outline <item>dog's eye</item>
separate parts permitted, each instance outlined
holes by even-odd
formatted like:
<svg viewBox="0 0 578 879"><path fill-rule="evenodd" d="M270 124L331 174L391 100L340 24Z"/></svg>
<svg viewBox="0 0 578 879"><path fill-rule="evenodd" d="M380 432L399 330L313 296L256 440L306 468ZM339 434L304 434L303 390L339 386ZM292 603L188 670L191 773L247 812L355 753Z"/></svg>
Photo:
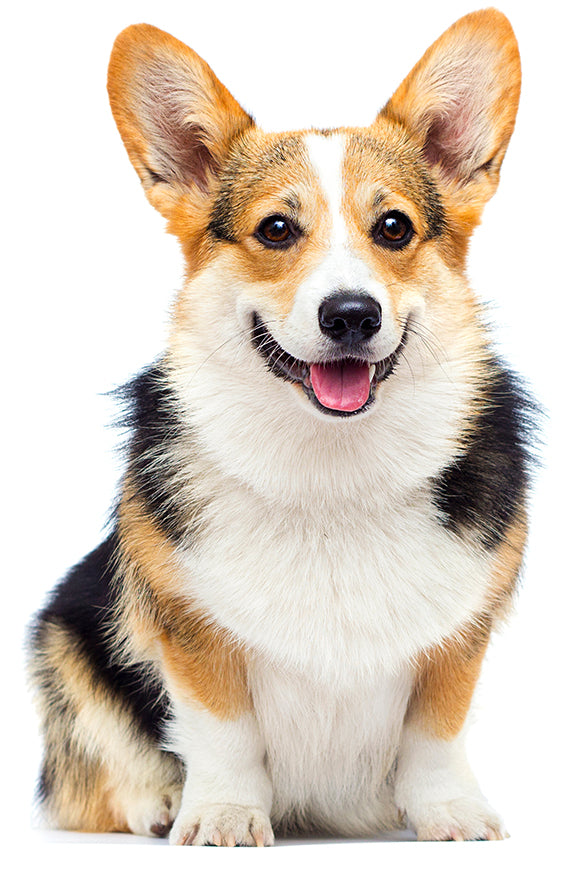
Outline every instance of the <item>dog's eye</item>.
<svg viewBox="0 0 578 879"><path fill-rule="evenodd" d="M258 226L255 235L259 241L268 247L281 249L291 246L300 234L291 221L281 215L274 215L265 218Z"/></svg>
<svg viewBox="0 0 578 879"><path fill-rule="evenodd" d="M406 246L414 235L414 230L410 218L400 211L390 210L380 218L372 230L372 235L374 240L377 244L394 250L401 249Z"/></svg>

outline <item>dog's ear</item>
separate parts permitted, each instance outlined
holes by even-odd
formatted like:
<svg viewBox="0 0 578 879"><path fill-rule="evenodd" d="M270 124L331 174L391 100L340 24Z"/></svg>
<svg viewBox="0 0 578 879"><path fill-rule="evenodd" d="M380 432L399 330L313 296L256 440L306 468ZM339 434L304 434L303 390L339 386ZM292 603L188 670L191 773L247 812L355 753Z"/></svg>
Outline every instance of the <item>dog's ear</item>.
<svg viewBox="0 0 578 879"><path fill-rule="evenodd" d="M112 112L132 163L138 173L149 200L165 217L169 218L176 202L185 192L193 190L200 199L209 195L234 138L253 124L253 120L239 105L202 58L185 45L168 34L150 25L140 24L126 28L116 39L109 64L108 89Z"/></svg>
<svg viewBox="0 0 578 879"><path fill-rule="evenodd" d="M520 61L517 42L508 19L495 9L486 9L464 16L448 29L427 51L400 86L378 116L377 123L385 119L400 123L418 139L425 159L435 170L441 184L452 191L460 202L474 201L481 206L493 193L498 183L500 167L513 130L519 100L521 77Z"/></svg>

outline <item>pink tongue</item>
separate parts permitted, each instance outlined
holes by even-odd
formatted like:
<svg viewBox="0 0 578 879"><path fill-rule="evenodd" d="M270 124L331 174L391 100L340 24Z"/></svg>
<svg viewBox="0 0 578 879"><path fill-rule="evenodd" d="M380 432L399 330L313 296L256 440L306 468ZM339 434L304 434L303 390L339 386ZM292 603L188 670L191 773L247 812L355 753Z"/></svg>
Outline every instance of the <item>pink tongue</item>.
<svg viewBox="0 0 578 879"><path fill-rule="evenodd" d="M310 376L313 389L316 396L320 403L327 408L342 411L354 411L362 407L368 399L370 392L369 365L353 361L340 361L335 363L315 364L310 365Z"/></svg>

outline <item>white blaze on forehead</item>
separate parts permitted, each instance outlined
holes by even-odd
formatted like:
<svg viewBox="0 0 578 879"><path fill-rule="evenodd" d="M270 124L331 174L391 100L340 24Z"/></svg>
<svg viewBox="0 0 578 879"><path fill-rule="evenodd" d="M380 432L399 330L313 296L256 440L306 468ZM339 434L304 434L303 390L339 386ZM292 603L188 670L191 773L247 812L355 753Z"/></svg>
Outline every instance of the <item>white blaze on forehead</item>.
<svg viewBox="0 0 578 879"><path fill-rule="evenodd" d="M360 253L354 247L344 213L344 159L347 143L346 136L341 134L320 135L311 134L306 136L305 141L311 164L316 174L327 205L330 222L330 228L326 252L323 260L303 287L314 295L318 293L322 299L340 290L353 290L373 295L385 309L383 285L375 277Z"/></svg>
<svg viewBox="0 0 578 879"><path fill-rule="evenodd" d="M320 261L298 288L291 311L278 338L280 344L294 356L312 364L324 356L327 340L320 331L318 316L320 304L327 297L340 291L356 291L371 296L380 303L382 311L382 328L375 338L375 362L388 355L399 342L398 332L392 317L390 301L384 284L373 272L353 243L344 215L344 160L348 136L340 134L321 135L308 133L304 138L310 162L319 182L329 216L329 235Z"/></svg>
<svg viewBox="0 0 578 879"><path fill-rule="evenodd" d="M345 148L345 141L344 136L339 134L327 135L310 134L305 137L305 144L308 150L310 161L316 173L329 208L331 223L331 247L346 245L348 236L346 225L342 210L343 196L343 163Z"/></svg>

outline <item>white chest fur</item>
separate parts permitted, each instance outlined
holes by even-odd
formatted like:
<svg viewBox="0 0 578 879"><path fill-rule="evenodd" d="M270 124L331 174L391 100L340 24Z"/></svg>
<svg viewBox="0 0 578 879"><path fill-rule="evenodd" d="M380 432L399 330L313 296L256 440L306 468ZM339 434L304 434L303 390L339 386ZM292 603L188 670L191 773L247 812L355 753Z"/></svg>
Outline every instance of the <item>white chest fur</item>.
<svg viewBox="0 0 578 879"><path fill-rule="evenodd" d="M226 497L220 493L207 510L205 527L194 554L187 558L193 599L251 650L250 685L273 788L273 817L276 822L286 815L337 833L368 833L395 823L397 813L386 778L394 763L413 679L412 661L419 653L448 636L480 609L487 589L489 560L441 526L425 493L393 509L391 503L370 513L352 505L312 515L276 507L239 487L229 487Z"/></svg>
<svg viewBox="0 0 578 879"><path fill-rule="evenodd" d="M267 767L273 786L272 818L274 825L289 828L299 826L348 835L362 835L395 826L399 818L388 776L394 763L412 679L410 671L394 676L383 675L353 687L321 687L304 676L275 668L258 660L251 668L250 683L257 720L264 739Z"/></svg>
<svg viewBox="0 0 578 879"><path fill-rule="evenodd" d="M268 502L239 488L230 487L226 497L221 494L210 505L202 538L186 563L191 573L191 592L197 604L256 653L278 667L301 673L323 685L354 685L382 674L396 674L424 650L450 635L481 608L487 589L490 560L440 525L425 493L392 509L385 504L369 512L353 505L316 513L270 506Z"/></svg>

